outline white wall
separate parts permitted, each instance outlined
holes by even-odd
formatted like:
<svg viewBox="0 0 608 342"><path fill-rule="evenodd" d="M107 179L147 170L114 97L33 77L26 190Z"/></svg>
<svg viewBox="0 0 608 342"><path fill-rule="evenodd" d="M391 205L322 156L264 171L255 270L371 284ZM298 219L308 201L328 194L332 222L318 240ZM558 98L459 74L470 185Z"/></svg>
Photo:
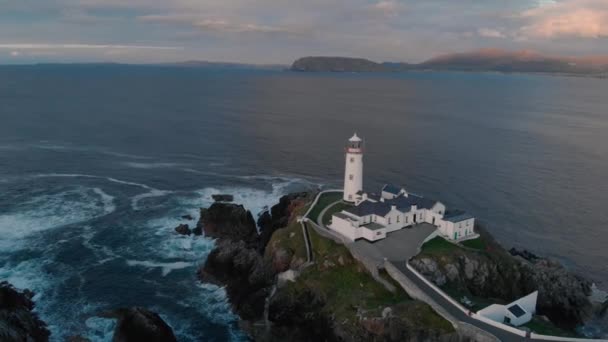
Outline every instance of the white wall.
<svg viewBox="0 0 608 342"><path fill-rule="evenodd" d="M536 307L538 294L538 291L533 292L528 295L519 299L512 304L517 304L521 306L525 310L533 314L537 313L536 312Z"/></svg>
<svg viewBox="0 0 608 342"><path fill-rule="evenodd" d="M516 327L520 326L528 322L532 319L532 315L530 312L526 312L525 314L520 317L515 317L510 311L506 310L507 315L510 319L510 324Z"/></svg>
<svg viewBox="0 0 608 342"><path fill-rule="evenodd" d="M386 238L386 229L371 230L364 227L361 228L362 232L362 237L370 241L374 241Z"/></svg>
<svg viewBox="0 0 608 342"><path fill-rule="evenodd" d="M448 221L440 220L438 226L442 235L449 239L454 240L465 238L465 237L475 235L474 227L475 219L471 218L472 219L465 220L461 222L456 222L456 223Z"/></svg>
<svg viewBox="0 0 608 342"><path fill-rule="evenodd" d="M360 228L354 227L350 221L336 216L332 216L332 221L329 227L330 229L339 233L346 237L350 240L353 241L361 237L359 235Z"/></svg>
<svg viewBox="0 0 608 342"><path fill-rule="evenodd" d="M477 314L490 319L497 322L503 322L506 313L506 309L504 305L494 304L491 305L483 309L478 311Z"/></svg>
<svg viewBox="0 0 608 342"><path fill-rule="evenodd" d="M346 153L345 169L344 184L344 193L343 200L350 202L354 202L356 198L356 194L358 191L362 191L363 179L363 157L362 153Z"/></svg>

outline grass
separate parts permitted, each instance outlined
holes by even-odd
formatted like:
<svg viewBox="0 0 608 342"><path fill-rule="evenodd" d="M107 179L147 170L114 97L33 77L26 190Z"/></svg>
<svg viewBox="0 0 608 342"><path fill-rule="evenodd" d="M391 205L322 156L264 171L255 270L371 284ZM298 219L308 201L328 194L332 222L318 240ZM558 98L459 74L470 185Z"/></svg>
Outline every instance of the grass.
<svg viewBox="0 0 608 342"><path fill-rule="evenodd" d="M562 329L556 326L552 323L541 318L537 316L534 316L531 321L521 327L525 327L538 334L546 335L550 335L564 337L580 337L576 333Z"/></svg>
<svg viewBox="0 0 608 342"><path fill-rule="evenodd" d="M303 259L305 261L307 257L305 244L302 232L301 225L295 220L291 221L287 227L275 231L272 236L268 244L269 248L266 249L266 254L270 255L273 250L277 248L284 248L285 250L292 251L295 258ZM304 214L310 206L310 203L296 211L296 216Z"/></svg>
<svg viewBox="0 0 608 342"><path fill-rule="evenodd" d="M482 251L486 251L486 245L482 238L475 238L477 239L468 240L461 242L462 245L466 247Z"/></svg>
<svg viewBox="0 0 608 342"><path fill-rule="evenodd" d="M436 237L422 245L421 249L423 254L443 254L453 252L461 249L456 245L447 241L443 238L439 237Z"/></svg>
<svg viewBox="0 0 608 342"><path fill-rule="evenodd" d="M386 306L402 308L404 319L412 321L417 325L437 329L441 331L449 332L453 330L451 324L436 313L426 304L412 300L404 290L384 271L380 271L380 276L393 284L397 290L394 294L386 289L382 284L378 283L358 261L354 259L346 247L320 235L314 229L308 228L316 264L306 269L301 275L296 283L289 285L301 288L307 287L322 293L327 302L324 308L340 321L346 320L355 323L358 309L362 309L378 317Z"/></svg>
<svg viewBox="0 0 608 342"><path fill-rule="evenodd" d="M330 222L333 214L339 212L340 212L345 209L352 207L352 205L343 202L339 202L330 208L326 211L322 218L322 223L327 226Z"/></svg>
<svg viewBox="0 0 608 342"><path fill-rule="evenodd" d="M316 222L318 217L324 208L326 208L329 204L333 203L342 199L343 193L341 192L328 192L330 193L325 193L321 195L317 203L313 208L307 217Z"/></svg>

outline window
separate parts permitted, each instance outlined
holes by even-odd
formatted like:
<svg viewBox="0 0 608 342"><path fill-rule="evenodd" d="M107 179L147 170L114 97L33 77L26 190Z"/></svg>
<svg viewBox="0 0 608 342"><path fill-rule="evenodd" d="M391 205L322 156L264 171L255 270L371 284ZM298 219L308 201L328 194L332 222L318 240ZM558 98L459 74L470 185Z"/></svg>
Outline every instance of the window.
<svg viewBox="0 0 608 342"><path fill-rule="evenodd" d="M400 216L397 216L396 220L398 224L400 221Z"/></svg>
<svg viewBox="0 0 608 342"><path fill-rule="evenodd" d="M391 219L392 218L388 217L388 222L389 226L391 223Z"/></svg>
<svg viewBox="0 0 608 342"><path fill-rule="evenodd" d="M351 163L354 163L355 160L354 157L351 157L350 160Z"/></svg>
<svg viewBox="0 0 608 342"><path fill-rule="evenodd" d="M382 235L382 232L377 232L376 234L377 236Z"/></svg>
<svg viewBox="0 0 608 342"><path fill-rule="evenodd" d="M354 179L354 175L350 174L349 176L349 180L353 180Z"/></svg>
<svg viewBox="0 0 608 342"><path fill-rule="evenodd" d="M349 202L351 199L352 201L352 195L348 195Z"/></svg>
<svg viewBox="0 0 608 342"><path fill-rule="evenodd" d="M408 216L405 216L405 223L408 223Z"/></svg>

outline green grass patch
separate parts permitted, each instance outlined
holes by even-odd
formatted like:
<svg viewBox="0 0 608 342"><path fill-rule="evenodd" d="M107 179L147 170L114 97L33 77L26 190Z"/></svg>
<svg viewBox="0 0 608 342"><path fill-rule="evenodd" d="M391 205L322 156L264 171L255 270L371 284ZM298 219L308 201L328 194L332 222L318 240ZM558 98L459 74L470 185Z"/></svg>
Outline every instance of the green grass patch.
<svg viewBox="0 0 608 342"><path fill-rule="evenodd" d="M341 200L343 196L343 192L328 192L330 193L325 193L321 195L315 206L311 211L308 216L308 218L316 222L316 221L323 209L327 207L328 205L337 201Z"/></svg>
<svg viewBox="0 0 608 342"><path fill-rule="evenodd" d="M450 253L461 249L456 245L447 241L441 237L436 237L422 245L421 249L423 254L441 254Z"/></svg>
<svg viewBox="0 0 608 342"><path fill-rule="evenodd" d="M305 261L307 258L305 242L303 236L301 225L295 219L289 223L287 227L276 230L273 234L266 250L266 254L270 255L272 251L279 247L289 251L292 251L295 258L303 259ZM298 216L302 215L307 211L311 204L309 204L299 209L294 213Z"/></svg>
<svg viewBox="0 0 608 342"><path fill-rule="evenodd" d="M322 218L322 224L326 226L331 222L332 216L335 213L340 212L345 209L352 207L352 205L347 203L341 202L339 202L328 209L325 213Z"/></svg>
<svg viewBox="0 0 608 342"><path fill-rule="evenodd" d="M534 316L531 321L521 327L525 327L538 334L546 335L550 335L564 337L580 337L574 332L562 329L556 326L552 323L541 318L537 316Z"/></svg>
<svg viewBox="0 0 608 342"><path fill-rule="evenodd" d="M359 329L359 322L356 314L361 310L369 317L380 317L384 308L391 307L395 309L395 314L399 315L416 327L422 327L437 331L449 332L453 331L451 324L440 316L424 303L412 300L404 290L384 271L380 271L380 276L395 285L396 291L391 292L373 278L364 266L354 259L346 247L320 235L309 225L309 234L313 250L315 263L302 272L295 283L291 283L279 291L287 291L290 295L297 296L309 290L320 295L325 301L323 311L330 317L341 324L345 324L353 329Z"/></svg>
<svg viewBox="0 0 608 342"><path fill-rule="evenodd" d="M466 247L482 251L486 251L486 245L482 238L475 238L477 239L468 240L461 242L462 245Z"/></svg>

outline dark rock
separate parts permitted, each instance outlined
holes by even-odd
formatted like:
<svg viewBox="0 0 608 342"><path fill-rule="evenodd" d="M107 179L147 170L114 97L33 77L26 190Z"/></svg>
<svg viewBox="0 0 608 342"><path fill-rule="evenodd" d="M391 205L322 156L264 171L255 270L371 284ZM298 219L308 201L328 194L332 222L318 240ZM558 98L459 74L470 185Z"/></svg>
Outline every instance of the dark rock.
<svg viewBox="0 0 608 342"><path fill-rule="evenodd" d="M326 304L326 298L321 294L316 292L309 288L305 287L294 291L278 291L270 300L269 307L268 318L273 324L273 329L276 334L286 333L292 341L336 341L338 340L333 331L333 322L332 318L326 315L324 308Z"/></svg>
<svg viewBox="0 0 608 342"><path fill-rule="evenodd" d="M190 235L193 233L187 224L180 224L179 226L175 228L175 230L178 234L183 235Z"/></svg>
<svg viewBox="0 0 608 342"><path fill-rule="evenodd" d="M118 321L114 331L113 342L138 342L142 341L159 342L173 342L177 341L170 326L166 324L158 314L141 307L134 307L130 308L123 308L103 314L102 317L117 318Z"/></svg>
<svg viewBox="0 0 608 342"><path fill-rule="evenodd" d="M309 194L305 192L300 192L298 193L292 193L281 197L278 203L270 209L270 213L267 211L262 214L258 219L258 225L260 228L260 240L259 249L262 255L273 233L278 229L286 227L294 218L295 211L305 205Z"/></svg>
<svg viewBox="0 0 608 342"><path fill-rule="evenodd" d="M511 248L509 251L510 254L514 256L519 256L525 259L526 260L533 262L541 258L527 250L519 250L515 248Z"/></svg>
<svg viewBox="0 0 608 342"><path fill-rule="evenodd" d="M208 237L220 239L226 239L234 241L244 241L249 245L253 245L257 244L258 236L256 225L251 212L245 209L242 205L238 205L230 203L225 203L215 202L207 209L201 209L201 216L194 231L196 235L203 232Z"/></svg>
<svg viewBox="0 0 608 342"><path fill-rule="evenodd" d="M91 340L87 338L83 337L79 335L73 335L75 336L71 336L67 337L66 342L91 342Z"/></svg>
<svg viewBox="0 0 608 342"><path fill-rule="evenodd" d="M9 342L14 341L30 341L37 342L48 341L50 334L45 323L39 319L39 317L33 311L35 305L32 299L34 294L28 290L19 291L7 282L0 282L0 340Z"/></svg>
<svg viewBox="0 0 608 342"><path fill-rule="evenodd" d="M261 318L264 311L265 301L274 282L275 275L270 264L254 249L249 249L244 241L221 240L208 256L203 266L199 270L198 274L201 281L215 284L226 287L226 292L233 307L240 317L246 320L257 319Z"/></svg>
<svg viewBox="0 0 608 342"><path fill-rule="evenodd" d="M275 251L272 255L272 269L277 273L281 273L286 271L290 269L290 267L293 255L293 252L280 248Z"/></svg>
<svg viewBox="0 0 608 342"><path fill-rule="evenodd" d="M194 219L191 215L187 214L188 215L184 215L180 218L188 220L192 220Z"/></svg>
<svg viewBox="0 0 608 342"><path fill-rule="evenodd" d="M213 196L212 194L212 199L217 202L232 202L234 199L233 195L227 194L214 194Z"/></svg>

